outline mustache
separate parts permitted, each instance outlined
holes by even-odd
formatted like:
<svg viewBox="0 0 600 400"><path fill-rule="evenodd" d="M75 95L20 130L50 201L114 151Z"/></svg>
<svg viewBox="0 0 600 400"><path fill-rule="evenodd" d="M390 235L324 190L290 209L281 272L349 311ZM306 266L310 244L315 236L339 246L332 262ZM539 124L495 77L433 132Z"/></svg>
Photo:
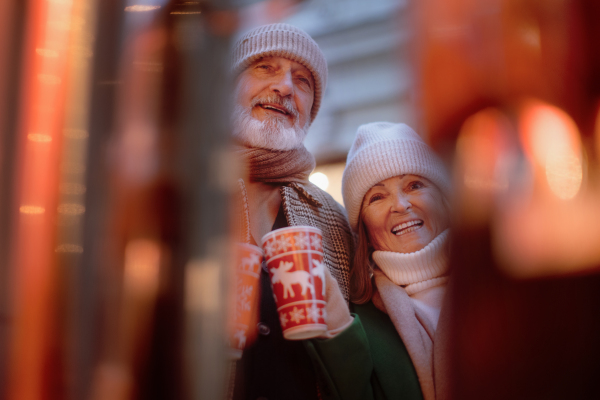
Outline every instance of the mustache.
<svg viewBox="0 0 600 400"><path fill-rule="evenodd" d="M283 97L273 93L266 96L254 98L251 103L251 108L263 104L274 104L283 107L289 114L293 116L294 120L297 120L299 116L299 113L294 103L291 99L287 97Z"/></svg>

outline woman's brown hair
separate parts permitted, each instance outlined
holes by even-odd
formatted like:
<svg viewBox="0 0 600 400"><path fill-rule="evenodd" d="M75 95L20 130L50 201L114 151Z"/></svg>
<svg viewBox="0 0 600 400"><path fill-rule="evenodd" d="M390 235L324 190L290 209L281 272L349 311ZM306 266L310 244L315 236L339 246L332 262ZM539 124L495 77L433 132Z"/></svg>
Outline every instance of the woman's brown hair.
<svg viewBox="0 0 600 400"><path fill-rule="evenodd" d="M352 267L350 273L350 300L357 304L364 304L371 300L373 293L372 275L373 271L373 266L371 258L371 254L373 250L370 246L368 236L362 220L362 214L359 217L357 245Z"/></svg>

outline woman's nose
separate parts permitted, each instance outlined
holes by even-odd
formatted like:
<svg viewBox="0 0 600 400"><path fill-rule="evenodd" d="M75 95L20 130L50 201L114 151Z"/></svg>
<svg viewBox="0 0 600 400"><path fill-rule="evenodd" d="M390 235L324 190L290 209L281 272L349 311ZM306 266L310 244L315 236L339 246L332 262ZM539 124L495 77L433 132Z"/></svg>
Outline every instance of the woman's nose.
<svg viewBox="0 0 600 400"><path fill-rule="evenodd" d="M271 85L271 89L276 92L283 97L290 96L293 92L293 82L291 74L291 71L286 71L277 76L275 82Z"/></svg>
<svg viewBox="0 0 600 400"><path fill-rule="evenodd" d="M393 195L392 211L399 212L405 212L409 210L412 206L412 205L408 196L400 195Z"/></svg>

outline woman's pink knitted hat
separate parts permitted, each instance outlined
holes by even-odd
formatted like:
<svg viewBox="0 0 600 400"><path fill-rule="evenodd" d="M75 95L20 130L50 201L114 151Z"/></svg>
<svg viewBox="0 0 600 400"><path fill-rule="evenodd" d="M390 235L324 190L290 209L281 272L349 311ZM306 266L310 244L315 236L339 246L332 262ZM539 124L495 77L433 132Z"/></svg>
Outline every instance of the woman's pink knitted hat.
<svg viewBox="0 0 600 400"><path fill-rule="evenodd" d="M359 126L355 140L348 154L346 167L343 174L342 183L342 193L351 228L358 232L358 223L363 199L368 190L375 184L392 177L405 174L412 174L424 177L433 182L442 192L447 199L450 194L450 181L443 163L435 153L423 140L419 135L406 124L383 122L376 122Z"/></svg>

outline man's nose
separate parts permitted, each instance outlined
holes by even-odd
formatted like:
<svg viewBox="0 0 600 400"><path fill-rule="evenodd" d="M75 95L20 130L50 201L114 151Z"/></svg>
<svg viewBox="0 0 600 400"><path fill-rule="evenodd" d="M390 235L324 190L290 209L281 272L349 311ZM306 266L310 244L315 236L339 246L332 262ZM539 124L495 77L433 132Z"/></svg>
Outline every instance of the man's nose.
<svg viewBox="0 0 600 400"><path fill-rule="evenodd" d="M409 197L403 194L396 194L392 195L392 197L393 202L391 207L392 211L403 213L403 212L407 212L412 206Z"/></svg>
<svg viewBox="0 0 600 400"><path fill-rule="evenodd" d="M276 92L283 97L288 96L292 94L294 89L293 86L293 82L292 78L291 71L286 71L277 76L275 82L272 83L271 89Z"/></svg>

